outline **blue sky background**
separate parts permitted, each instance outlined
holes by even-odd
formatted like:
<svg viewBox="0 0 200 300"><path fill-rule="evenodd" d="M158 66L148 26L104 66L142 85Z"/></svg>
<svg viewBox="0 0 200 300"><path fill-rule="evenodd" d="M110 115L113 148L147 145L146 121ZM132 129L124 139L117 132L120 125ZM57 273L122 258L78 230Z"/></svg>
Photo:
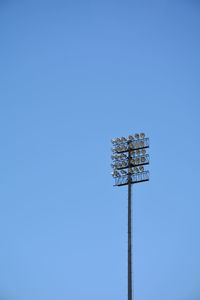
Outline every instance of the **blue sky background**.
<svg viewBox="0 0 200 300"><path fill-rule="evenodd" d="M113 181L110 175L110 139L116 137L145 131L151 139L151 182L134 186L134 283L136 300L200 300L200 191L199 187L200 109L199 99L200 59L200 2L196 0L126 0L62 1L42 0L26 1L0 0L0 7L0 224L0 300L7 300L87 300L118 300L127 299L127 188L113 188Z"/></svg>

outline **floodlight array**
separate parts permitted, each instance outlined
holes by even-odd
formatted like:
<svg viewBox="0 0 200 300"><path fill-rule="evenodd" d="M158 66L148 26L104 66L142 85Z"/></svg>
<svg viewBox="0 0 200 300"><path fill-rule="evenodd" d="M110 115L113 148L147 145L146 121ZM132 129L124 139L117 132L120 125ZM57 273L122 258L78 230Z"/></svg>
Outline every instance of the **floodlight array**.
<svg viewBox="0 0 200 300"><path fill-rule="evenodd" d="M145 172L136 173L132 175L131 176L131 181L132 185L134 183L141 183L139 182L149 181L149 171L143 171ZM122 176L120 177L116 177L115 181L115 185L118 186L127 185L129 183L129 179L128 176Z"/></svg>
<svg viewBox="0 0 200 300"><path fill-rule="evenodd" d="M111 142L114 146L111 150L113 154L111 157L113 161L111 165L113 170L112 175L115 180L115 185L119 186L128 184L129 182L136 183L149 180L149 171L145 170L144 166L149 164L149 155L145 152L147 152L146 148L149 148L149 139L145 137L144 133L137 134L131 135L127 138L123 137L111 140Z"/></svg>
<svg viewBox="0 0 200 300"><path fill-rule="evenodd" d="M128 152L130 150L142 149L150 147L149 146L149 139L147 138L142 138L144 139L130 140L129 140L125 142L124 141L118 142L115 143L114 147L111 148L111 151L114 153L119 153Z"/></svg>

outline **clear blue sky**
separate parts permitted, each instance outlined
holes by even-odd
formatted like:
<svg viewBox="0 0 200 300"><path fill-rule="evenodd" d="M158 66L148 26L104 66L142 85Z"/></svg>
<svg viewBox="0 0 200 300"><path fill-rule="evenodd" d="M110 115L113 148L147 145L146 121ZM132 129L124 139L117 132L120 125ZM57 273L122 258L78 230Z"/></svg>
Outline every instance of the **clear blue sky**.
<svg viewBox="0 0 200 300"><path fill-rule="evenodd" d="M113 188L113 181L110 175L110 139L116 137L145 131L151 139L151 182L134 186L134 272L135 300L200 300L200 294L200 155L200 120L200 2L196 0L124 0L64 1L40 0L28 1L0 0L0 7L0 232L0 300L121 300L127 298L127 188Z"/></svg>

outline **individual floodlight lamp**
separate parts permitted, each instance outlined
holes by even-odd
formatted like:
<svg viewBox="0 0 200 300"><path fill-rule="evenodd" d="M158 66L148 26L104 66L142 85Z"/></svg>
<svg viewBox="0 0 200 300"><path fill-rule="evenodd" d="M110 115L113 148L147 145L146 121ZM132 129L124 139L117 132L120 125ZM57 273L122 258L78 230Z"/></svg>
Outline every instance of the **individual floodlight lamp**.
<svg viewBox="0 0 200 300"><path fill-rule="evenodd" d="M122 137L111 140L111 142L115 147L110 149L115 154L111 156L114 163L110 166L114 169L112 175L115 181L115 186L128 186L128 300L134 300L134 293L132 281L132 261L133 257L132 252L132 185L138 183L142 182L149 181L149 171L144 169L144 165L149 165L149 155L145 153L148 147L149 149L149 140L144 133L136 134L134 135L129 135L128 138Z"/></svg>
<svg viewBox="0 0 200 300"><path fill-rule="evenodd" d="M137 141L134 145L135 150L136 149L139 148L139 143Z"/></svg>
<svg viewBox="0 0 200 300"><path fill-rule="evenodd" d="M145 134L144 133L140 133L140 136L143 140L145 138Z"/></svg>
<svg viewBox="0 0 200 300"><path fill-rule="evenodd" d="M128 139L131 141L135 140L134 139L134 136L133 135L129 135Z"/></svg>
<svg viewBox="0 0 200 300"><path fill-rule="evenodd" d="M140 147L142 148L144 145L144 141L142 139L139 143Z"/></svg>
<svg viewBox="0 0 200 300"><path fill-rule="evenodd" d="M136 133L135 136L136 139L139 139L139 134Z"/></svg>
<svg viewBox="0 0 200 300"><path fill-rule="evenodd" d="M141 150L141 151L143 155L146 154L146 150L144 149Z"/></svg>
<svg viewBox="0 0 200 300"><path fill-rule="evenodd" d="M137 165L138 164L140 163L140 158L138 156L135 161Z"/></svg>

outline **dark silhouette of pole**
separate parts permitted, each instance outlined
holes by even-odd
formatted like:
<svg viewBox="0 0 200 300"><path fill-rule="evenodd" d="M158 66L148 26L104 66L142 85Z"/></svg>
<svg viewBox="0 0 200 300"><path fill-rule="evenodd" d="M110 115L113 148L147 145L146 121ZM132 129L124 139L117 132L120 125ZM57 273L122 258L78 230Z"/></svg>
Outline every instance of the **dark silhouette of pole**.
<svg viewBox="0 0 200 300"><path fill-rule="evenodd" d="M128 178L128 300L133 300L132 295L132 192L131 175L129 175ZM129 153L129 164L130 162L130 151Z"/></svg>

